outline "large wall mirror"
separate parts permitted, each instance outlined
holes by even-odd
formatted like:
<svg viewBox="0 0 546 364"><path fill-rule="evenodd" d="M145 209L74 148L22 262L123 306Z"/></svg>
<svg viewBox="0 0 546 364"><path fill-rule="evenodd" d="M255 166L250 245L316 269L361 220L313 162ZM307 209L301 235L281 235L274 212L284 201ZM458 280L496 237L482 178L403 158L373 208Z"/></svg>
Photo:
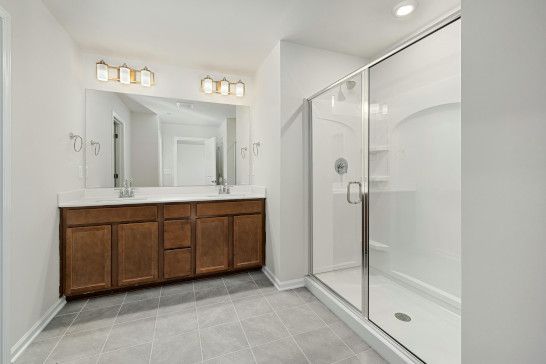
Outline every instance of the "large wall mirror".
<svg viewBox="0 0 546 364"><path fill-rule="evenodd" d="M86 188L107 187L120 187L125 179L129 179L138 187L215 185L227 183L231 185L249 184L249 162L250 110L248 106L243 106L174 99L92 90L86 90Z"/></svg>

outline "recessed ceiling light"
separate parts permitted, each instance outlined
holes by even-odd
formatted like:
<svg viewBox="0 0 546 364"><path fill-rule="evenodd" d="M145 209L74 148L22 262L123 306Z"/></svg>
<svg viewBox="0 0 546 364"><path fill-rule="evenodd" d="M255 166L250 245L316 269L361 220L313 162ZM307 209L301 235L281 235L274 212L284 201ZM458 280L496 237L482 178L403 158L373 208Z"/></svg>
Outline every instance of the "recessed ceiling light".
<svg viewBox="0 0 546 364"><path fill-rule="evenodd" d="M416 9L417 5L417 1L413 0L404 0L395 5L393 9L393 14L397 17L404 17L410 14Z"/></svg>

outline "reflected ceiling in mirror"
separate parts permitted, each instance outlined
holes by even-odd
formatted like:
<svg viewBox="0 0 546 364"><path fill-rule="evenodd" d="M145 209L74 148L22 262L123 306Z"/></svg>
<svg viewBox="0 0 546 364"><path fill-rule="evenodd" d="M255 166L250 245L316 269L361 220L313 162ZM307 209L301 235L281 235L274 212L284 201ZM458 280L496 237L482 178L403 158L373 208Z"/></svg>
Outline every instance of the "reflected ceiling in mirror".
<svg viewBox="0 0 546 364"><path fill-rule="evenodd" d="M120 187L125 179L130 179L135 187L216 185L226 183L233 185L249 184L249 164L250 108L245 106L166 98L93 90L86 90L86 137L87 144L85 152L87 188L108 187Z"/></svg>

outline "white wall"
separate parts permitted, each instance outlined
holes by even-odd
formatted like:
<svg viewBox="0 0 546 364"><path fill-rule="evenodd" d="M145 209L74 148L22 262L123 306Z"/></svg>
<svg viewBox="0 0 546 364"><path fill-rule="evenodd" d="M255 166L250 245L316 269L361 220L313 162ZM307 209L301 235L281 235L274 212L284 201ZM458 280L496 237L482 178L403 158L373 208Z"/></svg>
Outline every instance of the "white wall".
<svg viewBox="0 0 546 364"><path fill-rule="evenodd" d="M278 43L262 63L254 76L254 83L253 88L254 92L251 129L252 141L261 141L261 146L259 156L253 157L252 166L252 184L266 186L267 190L266 209L266 266L275 274L280 273L280 196L280 151L281 147L280 134L280 114L281 110L280 95L281 91L280 62L280 43Z"/></svg>
<svg viewBox="0 0 546 364"><path fill-rule="evenodd" d="M462 273L462 362L467 363L544 363L546 356L546 143L546 74L545 70L546 48L546 2L542 0L530 0L523 3L505 0L463 0L462 15Z"/></svg>
<svg viewBox="0 0 546 364"><path fill-rule="evenodd" d="M12 40L12 162L11 175L12 197L10 219L9 259L10 263L9 312L9 342L12 346L59 300L59 250L57 192L83 187L83 180L79 177L78 170L83 161L83 153L74 152L68 134L72 132L83 135L84 92L79 79L79 61L77 49L71 39L48 11L40 0L20 0L14 1L0 0L0 4L11 14L13 31Z"/></svg>
<svg viewBox="0 0 546 364"><path fill-rule="evenodd" d="M130 177L134 180L134 185L138 187L152 187L159 186L159 164L160 159L159 148L159 117L154 114L131 112L131 135L130 140L131 146L130 151L131 159L131 173Z"/></svg>
<svg viewBox="0 0 546 364"><path fill-rule="evenodd" d="M174 98L239 105L249 105L252 93L252 77L248 75L239 75L222 73L221 70L201 70L171 65L146 62L145 60L132 60L115 57L105 57L98 54L82 53L81 72L84 88L127 93ZM115 82L101 82L96 79L96 62L102 59L112 65L120 65L126 62L129 66L140 69L146 66L156 74L156 84L151 87L143 87L137 84L125 85ZM225 96L218 94L205 94L201 92L200 81L209 74L214 79L221 79L225 77L232 82L237 82L240 78L245 84L245 97Z"/></svg>
<svg viewBox="0 0 546 364"><path fill-rule="evenodd" d="M121 99L118 94L111 92L105 92L88 89L85 93L86 95L86 102L85 113L86 115L85 138L88 142L85 162L87 171L86 188L105 187L114 187L113 166L114 161L113 156L114 147L113 140L113 118L114 114L123 123L124 131L124 156L125 176L120 176L121 181L128 176L131 176L131 112ZM99 142L101 146L98 155L94 155L94 148L88 144L92 140Z"/></svg>
<svg viewBox="0 0 546 364"><path fill-rule="evenodd" d="M267 186L267 267L282 281L304 278L308 271L305 212L307 208L305 197L306 192L304 162L307 157L304 147L304 129L302 108L303 98L308 96L363 65L367 62L360 58L294 44L282 41L272 51L262 64L255 76L254 90L255 94L252 127L252 141L262 141L259 157L253 159L253 183Z"/></svg>

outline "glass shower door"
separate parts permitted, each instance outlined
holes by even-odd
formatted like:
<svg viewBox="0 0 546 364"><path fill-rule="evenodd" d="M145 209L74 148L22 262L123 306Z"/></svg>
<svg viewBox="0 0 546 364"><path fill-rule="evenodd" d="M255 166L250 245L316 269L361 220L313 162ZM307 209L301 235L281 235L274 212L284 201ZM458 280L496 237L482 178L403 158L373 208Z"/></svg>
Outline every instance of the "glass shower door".
<svg viewBox="0 0 546 364"><path fill-rule="evenodd" d="M363 196L362 192L364 171L363 142L362 78L359 74L313 99L310 103L311 113L310 132L311 158L312 250L311 270L313 274L342 298L360 311L362 306L363 218Z"/></svg>
<svg viewBox="0 0 546 364"><path fill-rule="evenodd" d="M460 19L371 67L369 71L369 289L368 319L427 363L460 363L460 324L461 270L460 266L461 226L461 106Z"/></svg>

